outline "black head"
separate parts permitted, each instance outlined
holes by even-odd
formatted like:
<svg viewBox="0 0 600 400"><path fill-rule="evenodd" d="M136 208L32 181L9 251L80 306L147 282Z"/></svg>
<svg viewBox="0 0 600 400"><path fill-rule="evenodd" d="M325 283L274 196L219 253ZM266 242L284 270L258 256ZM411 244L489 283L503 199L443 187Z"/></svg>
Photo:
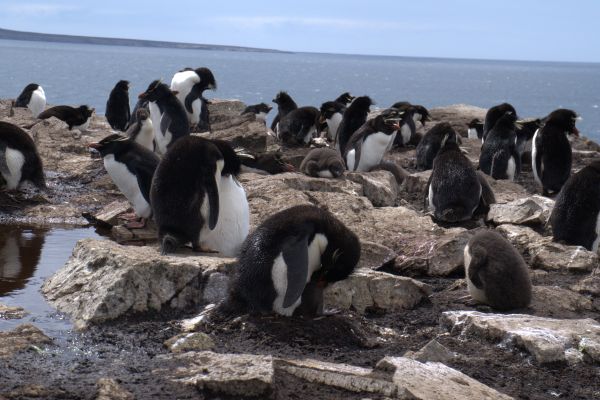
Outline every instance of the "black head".
<svg viewBox="0 0 600 400"><path fill-rule="evenodd" d="M39 85L36 83L30 83L24 88L22 92L26 93L28 92L32 92L38 89Z"/></svg>
<svg viewBox="0 0 600 400"><path fill-rule="evenodd" d="M205 67L202 67L195 70L196 73L201 79L200 83L203 89L210 90L216 90L217 86L216 81L213 74L211 70Z"/></svg>
<svg viewBox="0 0 600 400"><path fill-rule="evenodd" d="M167 85L163 83L159 80L155 80L148 86L147 90L139 95L139 99L142 99L150 101L155 101L168 95L172 94L172 93Z"/></svg>
<svg viewBox="0 0 600 400"><path fill-rule="evenodd" d="M90 108L86 105L81 105L83 106L78 107L79 112L87 118L91 117L95 110L95 108Z"/></svg>
<svg viewBox="0 0 600 400"><path fill-rule="evenodd" d="M115 88L118 88L124 91L128 91L129 87L129 81L125 80L120 80L115 86Z"/></svg>
<svg viewBox="0 0 600 400"><path fill-rule="evenodd" d="M344 92L334 101L337 102L338 102L344 105L347 105L352 102L355 97L353 96L348 92Z"/></svg>
<svg viewBox="0 0 600 400"><path fill-rule="evenodd" d="M517 120L517 116L515 112L510 110L506 110L498 119L495 126L499 127L503 127L507 128L510 127L514 129L515 124Z"/></svg>
<svg viewBox="0 0 600 400"><path fill-rule="evenodd" d="M344 171L345 171L345 167L341 160L338 162L336 162L329 166L329 169L333 176L336 178L343 175Z"/></svg>
<svg viewBox="0 0 600 400"><path fill-rule="evenodd" d="M440 145L441 149L448 148L446 149L454 148L459 150L458 144L457 139L458 141L457 135L455 131L450 124L446 123L436 124L436 126L442 125L440 129L442 133Z"/></svg>
<svg viewBox="0 0 600 400"><path fill-rule="evenodd" d="M352 104L348 107L354 110L360 109L358 110L364 110L368 112L370 108L370 106L375 104L369 96L359 96L361 97L356 97L352 103Z"/></svg>
<svg viewBox="0 0 600 400"><path fill-rule="evenodd" d="M224 166L222 171L222 175L232 175L236 176L239 175L241 168L241 163L240 159L235 151L229 143L223 140L213 139L212 142L217 146L223 157L224 161Z"/></svg>
<svg viewBox="0 0 600 400"><path fill-rule="evenodd" d="M482 125L483 124L480 119L476 118L472 120L467 124L468 128L477 128L477 127Z"/></svg>
<svg viewBox="0 0 600 400"><path fill-rule="evenodd" d="M329 119L336 113L343 113L344 108L343 104L337 101L329 101L324 103L323 103L320 108L320 113L323 120Z"/></svg>
<svg viewBox="0 0 600 400"><path fill-rule="evenodd" d="M405 115L405 111L400 111L394 108L389 108L382 111L378 116L373 119L371 123L375 130L388 134L390 134L400 129L401 123Z"/></svg>
<svg viewBox="0 0 600 400"><path fill-rule="evenodd" d="M280 105L282 105L293 101L291 97L289 96L287 92L283 91L280 91L272 101L277 104Z"/></svg>
<svg viewBox="0 0 600 400"><path fill-rule="evenodd" d="M410 102L404 101L400 101L395 103L391 106L391 108L395 108L402 111L412 106Z"/></svg>
<svg viewBox="0 0 600 400"><path fill-rule="evenodd" d="M426 136L434 136L441 139L445 137L447 135L452 136L452 135L454 131L450 123L444 122L434 125L426 134Z"/></svg>
<svg viewBox="0 0 600 400"><path fill-rule="evenodd" d="M131 142L127 137L117 134L113 134L106 137L97 143L93 143L89 144L89 147L98 151L101 155L103 157L110 154L116 154L125 151L129 148Z"/></svg>
<svg viewBox="0 0 600 400"><path fill-rule="evenodd" d="M421 118L420 120L424 126L426 122L431 120L429 112L424 106L420 105L414 105L415 113L416 113L420 114Z"/></svg>
<svg viewBox="0 0 600 400"><path fill-rule="evenodd" d="M358 263L360 258L361 250L360 242L357 236L344 225L334 217L330 215L329 230L331 231L326 234L329 241L327 248L321 257L322 269L316 272L321 271L322 275L319 279L321 282L328 283L338 281L347 277L354 269Z"/></svg>
<svg viewBox="0 0 600 400"><path fill-rule="evenodd" d="M136 120L140 122L145 120L149 118L150 117L149 112L147 109L143 108L139 108L136 112Z"/></svg>
<svg viewBox="0 0 600 400"><path fill-rule="evenodd" d="M550 113L546 118L546 124L548 125L552 124L557 126L562 129L569 134L572 134L579 137L579 132L576 126L576 122L579 118L577 114L573 111L569 109L557 109Z"/></svg>
<svg viewBox="0 0 600 400"><path fill-rule="evenodd" d="M265 102L255 105L255 112L259 113L264 112L264 113L268 113L272 110L272 106L266 104Z"/></svg>

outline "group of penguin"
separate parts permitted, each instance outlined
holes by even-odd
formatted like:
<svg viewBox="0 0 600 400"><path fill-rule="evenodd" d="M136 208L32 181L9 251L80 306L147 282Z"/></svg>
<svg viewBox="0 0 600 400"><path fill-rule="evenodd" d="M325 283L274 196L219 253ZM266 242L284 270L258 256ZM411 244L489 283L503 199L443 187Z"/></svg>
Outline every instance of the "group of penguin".
<svg viewBox="0 0 600 400"><path fill-rule="evenodd" d="M216 88L215 78L208 68L186 68L174 74L170 87L158 80L151 82L130 113L127 81L119 81L109 95L105 115L111 127L126 134L113 134L89 146L101 154L106 171L134 208L139 221L130 222L129 227L142 227L151 216L156 222L161 253L167 255L190 243L193 250L238 257L238 265L226 305L246 311L286 315L315 315L323 311L323 288L352 274L360 258L360 243L356 235L327 210L307 205L292 207L271 215L250 234L247 196L237 177L243 170L276 173L293 170L279 158L245 155L225 141L190 135L190 130L208 128L208 103L202 92ZM600 240L600 162L593 163L572 176L569 134L578 134L575 124L577 116L572 110L557 109L541 120L519 121L514 107L506 103L490 108L483 123L474 120L469 126L468 136L483 140L478 172L460 149L461 138L447 122L435 125L421 138L416 133L416 123L425 126L430 117L425 107L400 101L369 119L372 101L368 96L354 97L346 93L317 107L299 107L286 92L281 92L272 100L279 108L269 131L285 147L327 143L326 147L312 148L300 165L300 170L310 176L338 178L346 171L390 170L400 181L407 173L397 166L382 159L395 146L416 145L416 168L433 169L424 195L425 207L437 221L455 223L471 219L478 209L495 202L494 194L482 172L496 179L513 179L518 175L527 143L532 140L532 170L545 195L559 192L551 218L555 239L596 251ZM463 250L468 289L474 299L502 310L526 307L531 299L531 284L524 259L507 240L492 230L477 233ZM45 183L41 160L31 137L22 128L0 121L0 171L10 190L27 180L44 189ZM15 102L14 107L28 107L37 118L58 117L72 129L86 130L93 109L58 106L45 110L45 93L39 85L29 84ZM242 113L253 113L257 120L265 121L271 107L263 103L247 107Z"/></svg>

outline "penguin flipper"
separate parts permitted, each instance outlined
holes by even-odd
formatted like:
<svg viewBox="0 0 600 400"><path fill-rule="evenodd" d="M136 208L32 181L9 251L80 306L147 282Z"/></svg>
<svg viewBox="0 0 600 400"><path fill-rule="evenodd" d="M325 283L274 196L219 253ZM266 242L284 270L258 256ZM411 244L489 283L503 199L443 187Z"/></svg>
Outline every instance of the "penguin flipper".
<svg viewBox="0 0 600 400"><path fill-rule="evenodd" d="M536 153L535 158L536 159L532 160L535 164L535 170L537 173L537 175L541 182L541 180L543 175L542 164L543 146L541 134L540 135L541 131L540 131L535 139L536 139L535 147Z"/></svg>
<svg viewBox="0 0 600 400"><path fill-rule="evenodd" d="M468 268L468 277L471 282L479 289L483 289L483 282L480 276L481 269L486 265L487 261L487 252L484 247L476 244L470 248L471 261Z"/></svg>
<svg viewBox="0 0 600 400"><path fill-rule="evenodd" d="M490 207L488 206L496 202L494 193L485 176L481 171L477 171L476 174L479 182L481 186L481 201L485 207Z"/></svg>
<svg viewBox="0 0 600 400"><path fill-rule="evenodd" d="M361 152L362 146L365 143L362 140L356 144L359 144L354 146L355 152L355 159L354 166L353 170L355 171L357 170L360 163Z"/></svg>
<svg viewBox="0 0 600 400"><path fill-rule="evenodd" d="M212 230L216 227L218 221L219 213L219 195L218 188L215 176L213 175L209 182L207 183L206 188L209 204L209 216L208 220L209 224L209 229Z"/></svg>
<svg viewBox="0 0 600 400"><path fill-rule="evenodd" d="M167 113L163 113L162 116L160 123L160 129L163 135L165 135L167 131L171 124L172 119L171 118Z"/></svg>
<svg viewBox="0 0 600 400"><path fill-rule="evenodd" d="M305 234L300 236L294 236L289 238L283 243L282 250L283 258L287 267L287 287L282 307L287 308L294 304L302 295L307 282L308 272L308 236Z"/></svg>
<svg viewBox="0 0 600 400"><path fill-rule="evenodd" d="M195 84L185 98L184 103L187 112L191 114L193 111L192 104L195 100L199 99L199 93L196 92L198 91L193 89L197 86Z"/></svg>
<svg viewBox="0 0 600 400"><path fill-rule="evenodd" d="M274 132L276 127L279 122L280 118L280 116L278 113L273 120L271 126L271 130Z"/></svg>
<svg viewBox="0 0 600 400"><path fill-rule="evenodd" d="M424 202L424 212L428 212L431 206L429 203L429 194L430 186L432 183L432 179L433 173L432 171L429 178L425 189Z"/></svg>

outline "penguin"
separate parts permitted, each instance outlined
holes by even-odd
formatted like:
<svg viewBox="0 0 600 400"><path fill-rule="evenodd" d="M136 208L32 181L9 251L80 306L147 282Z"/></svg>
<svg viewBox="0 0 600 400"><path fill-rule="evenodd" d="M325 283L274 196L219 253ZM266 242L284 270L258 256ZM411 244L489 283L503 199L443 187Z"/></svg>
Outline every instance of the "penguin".
<svg viewBox="0 0 600 400"><path fill-rule="evenodd" d="M498 119L499 119L508 111L512 112L514 115L518 115L515 109L510 103L504 103L491 107L487 112L484 121L482 136L482 144L486 139L488 134L494 127Z"/></svg>
<svg viewBox="0 0 600 400"><path fill-rule="evenodd" d="M253 155L246 152L241 149L235 149L241 161L241 172L246 173L256 173L264 175L272 174L276 174L288 172L294 172L295 170L294 166L284 161L280 152L269 152L257 155Z"/></svg>
<svg viewBox="0 0 600 400"><path fill-rule="evenodd" d="M399 109L403 116L400 125L400 134L395 137L394 146L407 146L416 136L416 126L414 116L416 110L413 105Z"/></svg>
<svg viewBox="0 0 600 400"><path fill-rule="evenodd" d="M320 110L320 123L326 123L327 127L327 139L332 142L336 142L338 129L343 117L343 114L346 108L345 105L340 102L336 101L330 101L322 104Z"/></svg>
<svg viewBox="0 0 600 400"><path fill-rule="evenodd" d="M167 85L155 79L149 86L147 90L139 95L139 99L145 99L149 101L150 114L152 121L157 150L159 154L163 155L167 152L167 148L180 138L189 135L190 128L186 111L175 95Z"/></svg>
<svg viewBox="0 0 600 400"><path fill-rule="evenodd" d="M340 104L341 104L345 107L347 107L351 104L355 97L353 96L348 92L344 92L333 101Z"/></svg>
<svg viewBox="0 0 600 400"><path fill-rule="evenodd" d="M219 203L219 214L216 226L212 230L205 224L200 233L199 243L202 248L212 249L227 257L237 257L242 244L249 232L249 207L245 190L237 178L241 171L241 162L231 145L221 140L212 140L223 156L224 163L219 182L217 182Z"/></svg>
<svg viewBox="0 0 600 400"><path fill-rule="evenodd" d="M266 124L266 116L271 110L273 108L265 103L259 103L259 104L247 106L242 112L241 115L248 113L251 113L255 115L256 120L260 121Z"/></svg>
<svg viewBox="0 0 600 400"><path fill-rule="evenodd" d="M278 124L281 119L287 114L293 110L297 109L298 107L297 105L287 92L281 90L272 101L278 105L278 112L271 124L271 130L277 134L278 130Z"/></svg>
<svg viewBox="0 0 600 400"><path fill-rule="evenodd" d="M523 160L523 155L526 151L527 143L531 141L536 131L541 128L543 124L541 118L534 118L536 119L518 120L516 124L517 127L516 132L517 139L516 142L516 146L517 152Z"/></svg>
<svg viewBox="0 0 600 400"><path fill-rule="evenodd" d="M214 76L211 70L204 67L195 69L186 68L175 73L171 81L170 89L175 93L177 98L184 106L190 126L195 127L199 126L203 124L207 126L209 122L208 119L206 101L203 96L204 90L215 90L217 86Z"/></svg>
<svg viewBox="0 0 600 400"><path fill-rule="evenodd" d="M99 142L89 144L90 148L97 150L103 158L104 167L114 183L129 201L140 221L129 223L126 227L133 228L141 228L145 226L146 221L152 214L150 203L150 190L153 176L160 160L156 154L130 138L117 134L113 134L106 137Z"/></svg>
<svg viewBox="0 0 600 400"><path fill-rule="evenodd" d="M129 82L125 80L120 80L111 91L106 104L106 109L105 116L111 127L116 130L122 131L126 131L131 115L129 101Z"/></svg>
<svg viewBox="0 0 600 400"><path fill-rule="evenodd" d="M591 251L597 252L600 241L600 161L596 160L573 175L567 180L557 197L549 221L552 228L554 240L571 245L582 246Z"/></svg>
<svg viewBox="0 0 600 400"><path fill-rule="evenodd" d="M345 167L343 160L337 150L328 148L315 148L310 151L303 160L300 166L300 171L306 175L314 177L337 178L343 174Z"/></svg>
<svg viewBox="0 0 600 400"><path fill-rule="evenodd" d="M366 172L370 170L381 162L386 152L390 150L393 144L399 129L403 114L396 109L392 108L385 110L378 116L369 120L359 129L355 132L349 140L346 146L345 158L347 167L349 171L361 171Z"/></svg>
<svg viewBox="0 0 600 400"><path fill-rule="evenodd" d="M370 110L370 106L374 104L370 97L366 96L361 96L355 98L345 111L342 120L339 125L337 132L337 140L335 146L340 152L341 154L345 154L346 145L348 141L354 133L356 131L367 121L367 117Z"/></svg>
<svg viewBox="0 0 600 400"><path fill-rule="evenodd" d="M475 234L464 248L464 258L465 274L469 293L476 302L487 304L493 308L502 311L526 307L530 304L532 295L532 286L527 266L521 255L508 240L498 233L492 230L484 230Z"/></svg>
<svg viewBox="0 0 600 400"><path fill-rule="evenodd" d="M155 151L154 131L152 122L148 109L141 108L136 111L137 116L136 121L126 130L126 135L132 140L151 151Z"/></svg>
<svg viewBox="0 0 600 400"><path fill-rule="evenodd" d="M416 168L420 171L432 169L434 159L440 149L443 138L447 135L457 136L450 123L445 122L437 124L426 133L416 148Z"/></svg>
<svg viewBox="0 0 600 400"><path fill-rule="evenodd" d="M424 106L420 105L414 105L409 102L405 101L400 101L393 104L390 108L395 108L401 111L405 111L412 110L412 114L414 123L421 123L423 127L426 126L426 122L431 120L429 111Z"/></svg>
<svg viewBox="0 0 600 400"><path fill-rule="evenodd" d="M319 124L320 114L319 109L309 106L294 109L279 120L277 136L283 143L291 146L302 145L306 145L316 136Z"/></svg>
<svg viewBox="0 0 600 400"><path fill-rule="evenodd" d="M158 238L162 255L175 252L179 246L191 243L193 251L202 251L200 234L204 225L207 224L209 229L214 230L219 218L219 194L218 185L221 179L224 162L223 156L216 145L209 140L196 136L186 135L173 143L158 165L152 181L150 196L153 215L158 229Z"/></svg>
<svg viewBox="0 0 600 400"><path fill-rule="evenodd" d="M538 129L534 135L532 142L532 168L535 180L542 187L544 195L559 192L565 182L569 179L572 163L572 151L567 135L572 134L579 137L579 132L576 127L577 114L573 111L568 109L558 109L549 114L543 127Z"/></svg>
<svg viewBox="0 0 600 400"><path fill-rule="evenodd" d="M506 111L504 115L498 119L493 128L489 131L486 139L482 144L479 162L480 169L486 174L495 179L506 179L513 181L520 172L521 168L521 159L520 155L517 151L516 144L517 139L516 134L516 115L511 111Z"/></svg>
<svg viewBox="0 0 600 400"><path fill-rule="evenodd" d="M467 137L471 139L479 139L481 140L483 136L483 124L477 117L469 122L467 126L468 126Z"/></svg>
<svg viewBox="0 0 600 400"><path fill-rule="evenodd" d="M446 134L442 140L440 150L434 160L433 169L427 184L425 194L425 209L432 213L435 220L444 222L455 223L471 219L478 207L486 207L495 202L493 191L482 174L478 174L471 163L461 151L457 143L456 132L452 131Z"/></svg>
<svg viewBox="0 0 600 400"><path fill-rule="evenodd" d="M77 129L83 132L87 130L93 114L95 110L94 107L90 109L87 105L83 105L77 108L62 105L64 106L57 106L49 108L38 115L38 119L46 119L51 117L55 117L68 124L69 130Z"/></svg>
<svg viewBox="0 0 600 400"><path fill-rule="evenodd" d="M31 182L40 189L45 189L46 186L42 162L34 142L27 132L17 126L7 122L0 121L0 173L6 182L6 188L9 190L16 190L22 182L27 181Z"/></svg>
<svg viewBox="0 0 600 400"><path fill-rule="evenodd" d="M138 99L131 114L130 121L129 119L128 126L134 125L133 124L138 121L137 120L137 114L138 110L143 109L144 109L149 112L149 103L147 99L139 99L138 97Z"/></svg>
<svg viewBox="0 0 600 400"><path fill-rule="evenodd" d="M14 104L15 107L27 107L32 113L34 117L38 117L38 116L44 109L46 105L46 98L44 90L39 84L33 83L29 83L23 90L16 100Z"/></svg>
<svg viewBox="0 0 600 400"><path fill-rule="evenodd" d="M298 315L313 316L322 313L323 290L328 284L345 279L353 272L360 258L360 244L358 237L328 211L312 205L299 205L284 210L272 215L259 225L247 238L242 246L237 273L230 289L229 304L237 304L240 308L253 313L274 313L285 316Z"/></svg>

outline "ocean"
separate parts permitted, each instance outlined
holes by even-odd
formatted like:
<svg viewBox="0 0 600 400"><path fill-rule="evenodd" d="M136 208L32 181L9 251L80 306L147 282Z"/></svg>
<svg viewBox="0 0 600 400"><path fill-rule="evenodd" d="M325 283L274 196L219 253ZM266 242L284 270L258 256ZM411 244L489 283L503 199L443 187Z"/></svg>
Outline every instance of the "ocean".
<svg viewBox="0 0 600 400"><path fill-rule="evenodd" d="M311 105L319 107L322 102L334 99L345 90L357 95L369 95L381 109L403 99L429 108L462 103L486 108L505 101L513 103L520 117L544 116L554 109L562 107L574 109L583 119L577 123L582 134L600 142L600 63L572 63L447 59L296 53L269 53L193 50L0 40L0 98L15 98L28 83L35 82L43 85L49 104L89 105L96 108L96 112L103 115L108 94L119 79L131 81L130 93L132 108L138 94L144 91L152 80L162 78L168 85L174 72L186 67L208 67L214 72L218 87L215 92L205 92L206 98L239 99L248 104L263 102L270 103L278 91L286 90L299 105Z"/></svg>

